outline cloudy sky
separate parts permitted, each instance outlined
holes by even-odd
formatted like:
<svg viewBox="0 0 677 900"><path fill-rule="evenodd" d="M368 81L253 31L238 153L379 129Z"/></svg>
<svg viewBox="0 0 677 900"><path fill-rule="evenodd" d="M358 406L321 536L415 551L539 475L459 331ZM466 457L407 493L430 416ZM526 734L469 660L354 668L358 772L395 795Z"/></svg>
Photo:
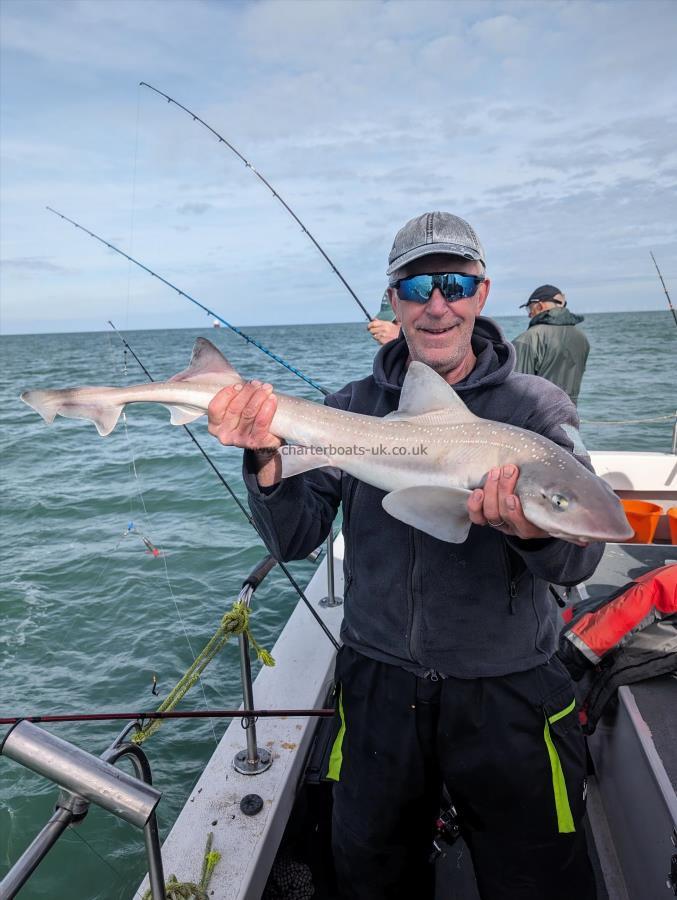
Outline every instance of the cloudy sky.
<svg viewBox="0 0 677 900"><path fill-rule="evenodd" d="M674 63L677 3L660 0L637 2L516 2L412 0L2 0L2 111L1 329L4 333L104 329L109 318L125 328L201 326L206 316L156 281L44 209L48 204L105 237L237 325L361 320L359 309L307 237L240 160L185 114L137 83L147 81L194 110L231 141L278 190L323 246L365 305L377 311L393 234L409 218L428 209L447 209L469 219L484 240L492 282L491 311L512 314L538 283L554 282L566 292L573 310L590 311L659 309L666 303L648 252L653 249L674 297L677 293L677 71Z"/></svg>

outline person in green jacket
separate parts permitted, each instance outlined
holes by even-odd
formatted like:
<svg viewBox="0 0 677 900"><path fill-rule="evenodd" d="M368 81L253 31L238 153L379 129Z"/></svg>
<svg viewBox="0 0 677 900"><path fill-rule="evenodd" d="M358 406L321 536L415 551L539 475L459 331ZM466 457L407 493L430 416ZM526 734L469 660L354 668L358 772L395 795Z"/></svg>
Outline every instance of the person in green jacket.
<svg viewBox="0 0 677 900"><path fill-rule="evenodd" d="M387 288L383 295L381 303L381 308L374 318L368 323L367 328L371 335L378 343L382 345L391 341L399 337L400 333L400 326L390 303L389 293Z"/></svg>
<svg viewBox="0 0 677 900"><path fill-rule="evenodd" d="M527 330L515 338L513 342L516 352L516 372L539 375L549 380L568 394L573 403L577 404L581 384L589 352L589 343L584 333L576 326L584 320L583 316L573 314L566 306L566 296L554 285L542 285L536 289L520 308L526 307L530 320Z"/></svg>

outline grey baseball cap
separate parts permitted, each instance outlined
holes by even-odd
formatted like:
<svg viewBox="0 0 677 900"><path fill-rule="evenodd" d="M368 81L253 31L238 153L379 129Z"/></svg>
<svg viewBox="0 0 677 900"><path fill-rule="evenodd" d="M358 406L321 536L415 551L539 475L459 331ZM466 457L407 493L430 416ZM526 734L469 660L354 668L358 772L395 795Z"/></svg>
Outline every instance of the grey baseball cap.
<svg viewBox="0 0 677 900"><path fill-rule="evenodd" d="M398 271L411 262L424 256L434 254L447 254L459 256L485 264L485 256L483 248L475 231L465 220L449 213L436 211L423 214L410 220L397 232L389 257L389 266L387 271L390 286L396 282Z"/></svg>

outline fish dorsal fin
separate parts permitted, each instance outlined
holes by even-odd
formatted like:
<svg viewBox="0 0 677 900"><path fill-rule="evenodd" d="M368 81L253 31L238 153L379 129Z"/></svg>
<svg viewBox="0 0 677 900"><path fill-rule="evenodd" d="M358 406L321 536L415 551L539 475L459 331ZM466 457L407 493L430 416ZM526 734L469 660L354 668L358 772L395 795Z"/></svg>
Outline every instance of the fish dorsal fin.
<svg viewBox="0 0 677 900"><path fill-rule="evenodd" d="M385 418L408 419L424 416L431 417L442 422L475 422L478 417L471 413L455 391L440 375L427 365L418 361L413 361L409 366L403 385L398 410Z"/></svg>
<svg viewBox="0 0 677 900"><path fill-rule="evenodd" d="M200 382L215 381L225 385L243 381L240 375L216 346L207 339L201 337L196 340L188 368L169 379L170 382L195 380Z"/></svg>

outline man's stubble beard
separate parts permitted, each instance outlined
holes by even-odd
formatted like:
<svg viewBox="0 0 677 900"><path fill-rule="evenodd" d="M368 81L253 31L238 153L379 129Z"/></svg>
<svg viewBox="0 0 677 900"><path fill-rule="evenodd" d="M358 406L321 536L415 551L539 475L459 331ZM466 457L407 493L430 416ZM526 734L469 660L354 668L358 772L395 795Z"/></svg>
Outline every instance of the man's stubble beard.
<svg viewBox="0 0 677 900"><path fill-rule="evenodd" d="M422 362L427 365L443 377L456 369L466 359L468 352L472 350L471 340L472 330L470 330L466 338L465 330L463 325L458 326L458 343L449 349L449 356L444 360L439 360L432 362L413 355L411 349L413 344L409 339L408 329L402 324L402 329L409 351L410 359ZM415 332L417 329L411 329Z"/></svg>

